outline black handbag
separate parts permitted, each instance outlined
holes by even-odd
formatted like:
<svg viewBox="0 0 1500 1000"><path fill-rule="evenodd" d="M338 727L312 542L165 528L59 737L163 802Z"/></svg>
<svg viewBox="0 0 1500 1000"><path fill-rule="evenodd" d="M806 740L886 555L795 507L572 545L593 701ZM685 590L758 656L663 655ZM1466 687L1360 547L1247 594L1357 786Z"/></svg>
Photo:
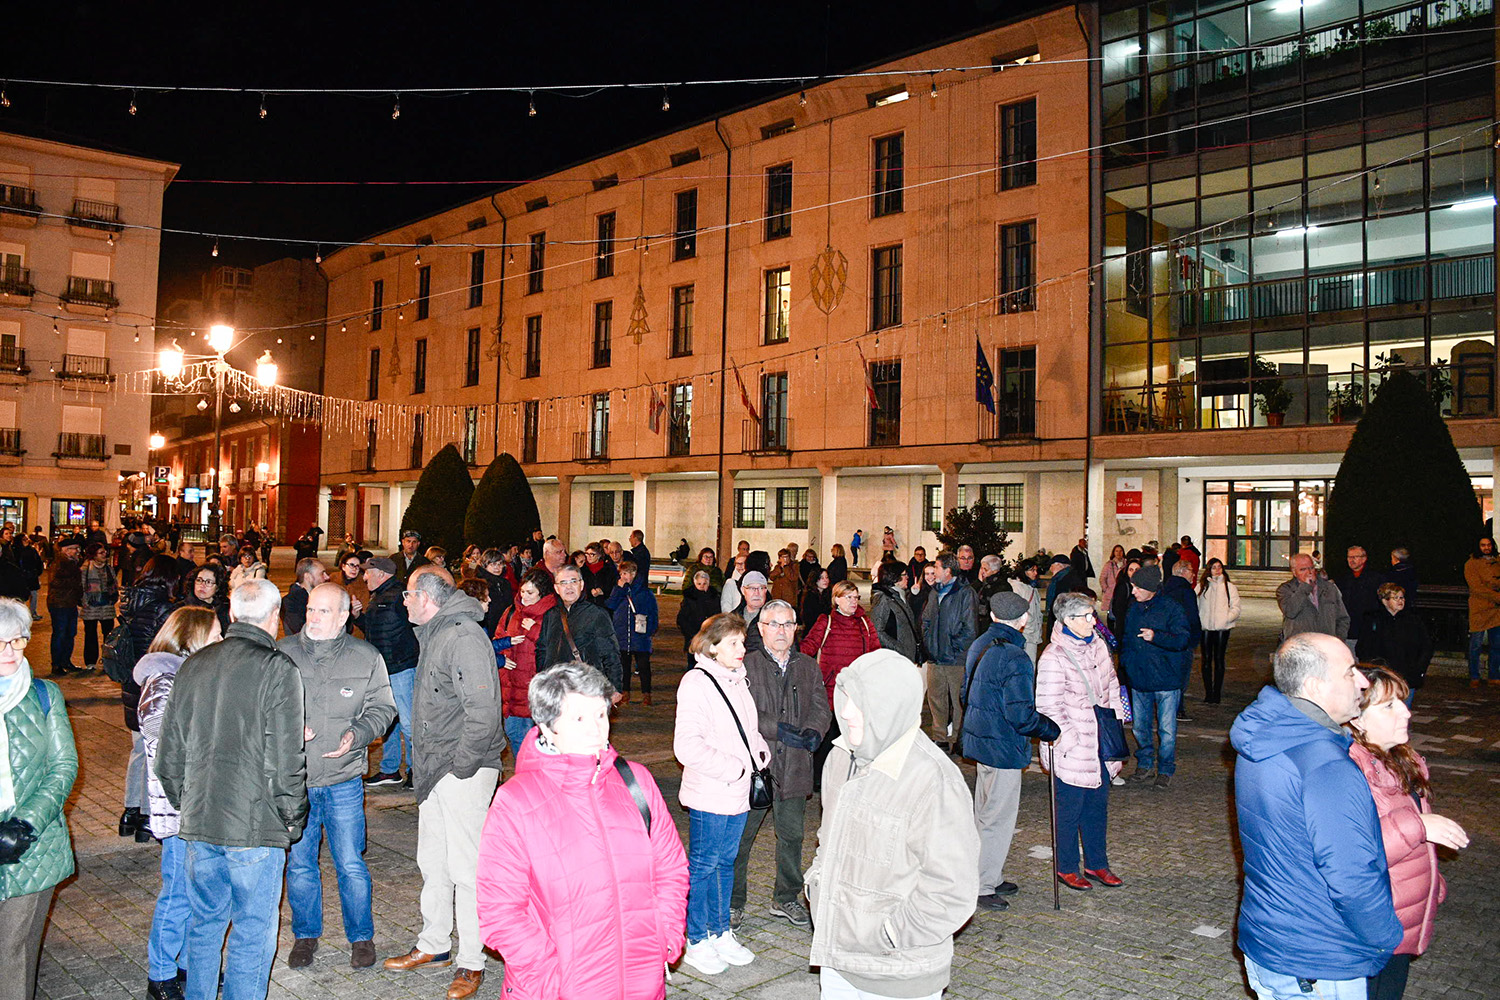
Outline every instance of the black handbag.
<svg viewBox="0 0 1500 1000"><path fill-rule="evenodd" d="M750 774L749 808L760 810L769 809L773 803L773 780L769 767L754 768L754 755L743 727L732 704L716 679L707 671L699 667L694 667L705 674L723 699L731 714L751 761Z"/></svg>
<svg viewBox="0 0 1500 1000"><path fill-rule="evenodd" d="M1105 762L1124 761L1130 757L1131 753L1127 743L1123 724L1112 709L1098 704L1097 698L1087 674L1070 651L1063 647L1063 651L1084 682L1092 705L1096 721L1098 746L1100 759Z"/></svg>
<svg viewBox="0 0 1500 1000"><path fill-rule="evenodd" d="M114 627L104 641L101 652L101 667L108 678L122 685L130 678L135 665L139 658L128 621L126 621Z"/></svg>

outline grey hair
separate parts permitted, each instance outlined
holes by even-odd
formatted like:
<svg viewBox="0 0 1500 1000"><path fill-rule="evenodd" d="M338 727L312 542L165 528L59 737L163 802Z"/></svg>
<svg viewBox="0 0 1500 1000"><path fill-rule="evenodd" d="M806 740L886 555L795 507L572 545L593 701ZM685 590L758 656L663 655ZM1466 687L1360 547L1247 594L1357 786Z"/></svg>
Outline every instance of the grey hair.
<svg viewBox="0 0 1500 1000"><path fill-rule="evenodd" d="M1094 601L1084 594L1077 592L1067 592L1057 596L1053 606L1053 616L1058 621L1079 614L1093 614L1096 610Z"/></svg>
<svg viewBox="0 0 1500 1000"><path fill-rule="evenodd" d="M1404 547L1397 547L1392 549L1391 555L1401 561L1407 561L1410 557L1410 553L1408 548Z"/></svg>
<svg viewBox="0 0 1500 1000"><path fill-rule="evenodd" d="M796 609L787 601L780 599L776 599L766 603L761 609L758 617L760 621L764 621L768 613L774 610L785 609L791 612L793 621L797 621L797 616Z"/></svg>
<svg viewBox="0 0 1500 1000"><path fill-rule="evenodd" d="M1319 649L1314 639L1319 633L1299 633L1287 639L1277 648L1272 657L1274 680L1279 691L1290 697L1300 695L1309 679L1325 677L1328 665L1327 659Z"/></svg>
<svg viewBox="0 0 1500 1000"><path fill-rule="evenodd" d="M313 557L305 557L297 562L294 572L295 578L299 583L314 571L314 567L323 565L320 559Z"/></svg>
<svg viewBox="0 0 1500 1000"><path fill-rule="evenodd" d="M554 577L554 582L564 574L570 572L574 575L578 576L579 580L582 581L582 571L570 562L558 569Z"/></svg>
<svg viewBox="0 0 1500 1000"><path fill-rule="evenodd" d="M1187 579L1191 579L1193 575L1193 569L1190 563L1180 559L1173 564L1172 571L1173 575Z"/></svg>
<svg viewBox="0 0 1500 1000"><path fill-rule="evenodd" d="M11 638L24 637L29 639L31 635L32 617L26 604L11 598L0 598L0 636Z"/></svg>
<svg viewBox="0 0 1500 1000"><path fill-rule="evenodd" d="M581 661L575 660L558 664L535 675L529 684L528 699L532 718L538 724L551 728L561 714L563 701L569 693L610 700L616 692L608 678L596 668Z"/></svg>
<svg viewBox="0 0 1500 1000"><path fill-rule="evenodd" d="M1003 568L1003 562L999 556L994 554L985 555L981 560L981 566L992 574L999 573Z"/></svg>
<svg viewBox="0 0 1500 1000"><path fill-rule="evenodd" d="M230 612L232 620L259 623L265 622L279 611L281 595L277 587L268 580L262 578L248 581L235 588L230 596Z"/></svg>
<svg viewBox="0 0 1500 1000"><path fill-rule="evenodd" d="M414 579L409 580L410 589L424 594L436 604L441 605L456 591L456 587L446 573L437 572L429 569L425 569L421 572L414 575Z"/></svg>

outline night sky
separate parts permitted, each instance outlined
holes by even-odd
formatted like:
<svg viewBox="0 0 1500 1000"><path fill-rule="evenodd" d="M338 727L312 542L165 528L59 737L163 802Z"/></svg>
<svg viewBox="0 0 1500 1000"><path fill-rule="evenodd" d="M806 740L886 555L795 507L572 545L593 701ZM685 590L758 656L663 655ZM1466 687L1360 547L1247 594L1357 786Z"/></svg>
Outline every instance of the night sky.
<svg viewBox="0 0 1500 1000"><path fill-rule="evenodd" d="M128 115L131 91L69 89L8 83L11 108L0 111L0 129L123 150L183 165L164 202L166 227L336 241L355 239L528 178L766 97L782 88L734 86L673 89L670 112L661 111L662 91L605 92L588 98L538 94L536 118L526 116L526 95L402 96L400 120L390 118L395 91L419 86L514 85L814 74L852 69L979 28L1040 5L999 0L924 0L913 4L811 3L567 3L479 4L370 2L356 5L50 3L33 1L7 10L3 77L247 88L247 94L136 94L137 115ZM196 294L197 274L218 263L257 264L299 251L285 244L225 241L211 266L211 240L168 235L163 241L163 295ZM260 90L278 87L378 87L392 91L376 97L270 95L265 120L259 119ZM399 185L308 185L309 181L407 182Z"/></svg>

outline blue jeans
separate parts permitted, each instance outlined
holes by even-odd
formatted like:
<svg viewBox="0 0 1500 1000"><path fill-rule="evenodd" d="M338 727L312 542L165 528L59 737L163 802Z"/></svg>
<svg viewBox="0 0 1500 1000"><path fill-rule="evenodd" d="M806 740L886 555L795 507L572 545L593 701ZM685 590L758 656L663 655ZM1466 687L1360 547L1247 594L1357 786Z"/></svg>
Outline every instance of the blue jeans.
<svg viewBox="0 0 1500 1000"><path fill-rule="evenodd" d="M1055 778L1057 837L1056 871L1065 874L1079 874L1079 843L1082 838L1084 867L1095 871L1109 868L1107 849L1108 798L1111 785L1111 777L1101 761L1102 782L1098 788L1087 788L1071 785Z"/></svg>
<svg viewBox="0 0 1500 1000"><path fill-rule="evenodd" d="M1482 648L1488 644L1488 679L1493 680L1500 679L1500 626L1483 631L1471 632L1469 636L1468 659L1470 680L1480 680L1480 661Z"/></svg>
<svg viewBox="0 0 1500 1000"><path fill-rule="evenodd" d="M390 686L397 710L397 717L385 739L379 769L383 773L398 773L402 758L402 735L406 739L408 768L411 762L413 693L415 684L416 669L410 669L390 675Z"/></svg>
<svg viewBox="0 0 1500 1000"><path fill-rule="evenodd" d="M506 716L503 722L504 731L514 756L518 754L521 743L535 724L531 717Z"/></svg>
<svg viewBox="0 0 1500 1000"><path fill-rule="evenodd" d="M1363 977L1351 980L1319 980L1311 984L1309 993L1303 991L1297 977L1269 970L1255 963L1249 956L1244 956L1248 982L1259 1000L1367 1000L1367 979Z"/></svg>
<svg viewBox="0 0 1500 1000"><path fill-rule="evenodd" d="M689 868L689 891L686 926L687 940L691 943L729 931L729 913L734 881L734 865L749 810L732 816L689 809L689 844L687 853Z"/></svg>
<svg viewBox="0 0 1500 1000"><path fill-rule="evenodd" d="M185 992L189 1000L214 1000L219 991L221 954L225 949L226 929L233 925L229 934L222 1000L266 1000L271 967L275 956L286 850L272 847L229 847L197 841L188 841L187 871L191 918L187 939L188 979Z"/></svg>
<svg viewBox="0 0 1500 1000"><path fill-rule="evenodd" d="M71 659L78 631L79 609L75 607L69 608L48 606L48 611L52 621L51 642L50 649L52 670L56 672L59 668L71 666Z"/></svg>
<svg viewBox="0 0 1500 1000"><path fill-rule="evenodd" d="M1138 768L1144 771L1154 769L1160 774L1169 776L1175 773L1175 748L1177 729L1177 714L1182 695L1181 690L1158 691L1142 691L1131 689L1134 734L1138 744L1136 755ZM1159 731L1160 747L1158 753L1153 736L1153 727Z"/></svg>
<svg viewBox="0 0 1500 1000"><path fill-rule="evenodd" d="M287 895L292 917L292 930L295 938L321 938L323 926L322 880L319 865L320 848L325 832L336 873L345 934L349 942L373 940L372 882L363 854L367 843L363 779L357 777L332 786L307 788L309 811L303 836L290 849L287 870Z"/></svg>
<svg viewBox="0 0 1500 1000"><path fill-rule="evenodd" d="M186 945L190 915L189 888L187 882L187 842L175 835L161 841L161 888L157 897L148 943L148 978L157 981L173 979L180 968L186 965Z"/></svg>

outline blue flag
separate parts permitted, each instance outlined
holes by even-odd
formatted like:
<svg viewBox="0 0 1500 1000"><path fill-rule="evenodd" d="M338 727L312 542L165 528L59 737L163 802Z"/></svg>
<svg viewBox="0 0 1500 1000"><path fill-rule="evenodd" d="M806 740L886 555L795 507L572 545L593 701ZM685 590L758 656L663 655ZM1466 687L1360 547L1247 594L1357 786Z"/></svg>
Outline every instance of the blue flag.
<svg viewBox="0 0 1500 1000"><path fill-rule="evenodd" d="M992 388L994 379L992 371L976 334L976 382L975 395L976 401L982 405L991 413L995 413L995 405Z"/></svg>

